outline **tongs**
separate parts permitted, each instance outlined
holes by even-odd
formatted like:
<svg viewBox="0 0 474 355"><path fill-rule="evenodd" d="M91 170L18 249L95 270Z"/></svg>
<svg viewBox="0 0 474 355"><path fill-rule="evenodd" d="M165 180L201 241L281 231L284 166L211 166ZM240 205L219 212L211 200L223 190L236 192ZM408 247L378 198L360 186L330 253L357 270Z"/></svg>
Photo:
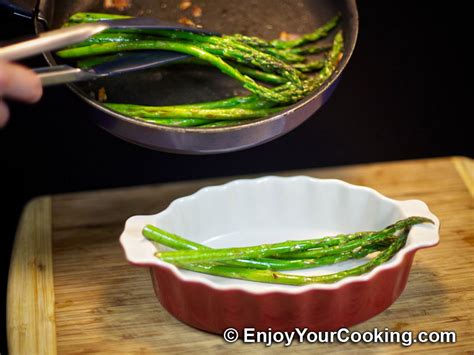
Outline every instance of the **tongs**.
<svg viewBox="0 0 474 355"><path fill-rule="evenodd" d="M13 61L22 59L42 53L63 48L83 41L94 35L110 29L119 30L139 29L148 31L159 30L176 30L215 35L219 34L198 28L193 28L152 18L141 17L117 20L107 20L81 24L43 33L33 39L0 48L0 59ZM163 65L183 60L190 55L174 52L157 50L153 51L130 52L119 56L112 60L88 69L82 69L67 65L61 65L34 69L40 76L43 86L54 85L101 78Z"/></svg>

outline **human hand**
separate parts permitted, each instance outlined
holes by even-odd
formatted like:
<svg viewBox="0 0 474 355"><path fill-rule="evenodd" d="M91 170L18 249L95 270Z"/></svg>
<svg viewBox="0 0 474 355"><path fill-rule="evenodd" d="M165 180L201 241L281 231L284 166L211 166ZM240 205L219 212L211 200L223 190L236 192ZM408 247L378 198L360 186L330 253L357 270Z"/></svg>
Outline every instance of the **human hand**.
<svg viewBox="0 0 474 355"><path fill-rule="evenodd" d="M13 99L29 103L35 103L42 97L42 87L40 79L32 70L20 65L0 60L0 127L3 127L7 122L9 115L9 109L3 98Z"/></svg>

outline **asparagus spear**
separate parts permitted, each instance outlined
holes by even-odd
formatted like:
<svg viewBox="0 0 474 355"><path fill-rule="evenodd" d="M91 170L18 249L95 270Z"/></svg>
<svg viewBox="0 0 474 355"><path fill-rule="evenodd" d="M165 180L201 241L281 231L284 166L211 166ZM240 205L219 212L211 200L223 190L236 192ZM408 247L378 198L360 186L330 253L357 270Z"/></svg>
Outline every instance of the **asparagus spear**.
<svg viewBox="0 0 474 355"><path fill-rule="evenodd" d="M308 63L298 63L294 65L295 68L304 73L307 73L316 71L322 69L325 65L325 61L323 60L316 60Z"/></svg>
<svg viewBox="0 0 474 355"><path fill-rule="evenodd" d="M317 40L326 36L330 30L336 26L340 18L336 17L319 29L299 39L299 44L295 45L288 42L281 48L278 41L268 42L254 38L236 35L223 37L202 35L183 31L155 31L151 32L131 30L126 33L110 31L98 35L89 42L79 44L85 47L67 49L70 54L77 50L90 54L91 49L99 48L89 43L101 43L111 45L110 50L117 44L116 51L122 44L135 45L139 42L170 42L187 47L191 46L218 57L235 60L247 66L237 68L225 67L225 73L242 81L245 87L256 94L244 97L238 97L212 102L178 106L178 117L173 117L173 110L158 108L154 108L154 114L150 115L147 109L137 107L133 108L127 105L113 108L118 112L145 120L165 124L187 127L191 125L198 125L205 128L210 126L223 126L234 123L228 121L237 121L250 118L235 116L230 119L232 111L226 110L236 108L257 111L251 114L246 111L241 112L254 118L258 114L267 115L267 108L294 103L318 87L331 75L342 55L342 33L337 34L331 51L320 74L313 78L300 82L298 70L275 58L274 55L284 60L301 60L301 58L283 58L289 54L298 56L302 53L314 53L325 48L317 47L295 48L301 45ZM70 23L76 23L121 18L126 18L129 16L88 13L79 13L71 16ZM272 83L283 83L285 79L290 81L273 90L263 87L254 82L251 78ZM319 69L321 63L302 63L296 66L306 71ZM191 117L197 121L189 120L191 112L195 116ZM266 48L266 53L261 53L262 48ZM209 61L213 66L218 63ZM157 36L167 37L162 40ZM254 66L261 69L247 68ZM219 121L221 115L226 117ZM164 116L158 116L159 111ZM184 110L191 110L187 114Z"/></svg>
<svg viewBox="0 0 474 355"><path fill-rule="evenodd" d="M243 75L239 72L239 68L244 68L244 70L252 76L263 81L280 84L290 80L300 86L299 74L295 68L276 62L271 62L264 57L246 53L229 47L204 43L199 43L173 42L165 40L155 39L149 39L141 40L132 39L102 42L102 39L92 44L86 45L79 44L78 46L70 48L57 52L58 56L65 58L77 58L114 53L123 51L146 50L172 50L183 53L190 54L215 66L228 75L244 83L250 91L259 92L251 89L255 84L252 79L249 84ZM233 60L245 65L255 66L263 69L263 72L249 68L236 66L232 67L220 59L220 64L217 57ZM267 88L259 87L265 91L271 96L271 93ZM278 100L278 96L269 99ZM123 36L118 36L117 38L123 39ZM271 74L274 72L280 75Z"/></svg>
<svg viewBox="0 0 474 355"><path fill-rule="evenodd" d="M265 68L267 74L280 70L281 63L274 64L274 61L268 61L268 57L263 57L261 52L258 56L253 53L249 54L238 49L228 46L224 46L219 43L215 44L198 41L192 41L188 42L181 42L192 44L198 47L222 58L230 59L246 65L253 65L258 67ZM167 37L162 37L147 35L136 33L112 33L106 32L95 35L84 41L68 48L87 47L95 44L118 43L135 43L143 41L147 41L162 40ZM303 60L298 61L303 61L305 57L299 57ZM170 36L175 40L175 36ZM63 52L58 55L64 55ZM73 51L71 55L75 55ZM166 35L166 32L161 33ZM287 80L282 81L286 82Z"/></svg>
<svg viewBox="0 0 474 355"><path fill-rule="evenodd" d="M367 242L362 246L343 251L336 255L328 253L328 255L311 259L304 259L297 256L291 260L283 260L267 258L253 259L238 259L225 262L226 265L241 267L250 267L255 269L274 270L291 270L311 268L319 266L328 265L355 258L361 258L375 251L379 251L384 249L388 246L386 240ZM142 232L147 239L171 248L179 250L209 250L210 248L204 245L188 240L177 235L165 231L157 227L150 225L146 225ZM390 237L388 240L392 240Z"/></svg>
<svg viewBox="0 0 474 355"><path fill-rule="evenodd" d="M327 57L323 68L319 73L319 74L303 82L303 90L297 89L287 83L272 89L284 95L287 102L289 104L293 103L303 98L311 92L315 90L323 84L332 74L336 69L337 65L341 59L343 54L343 39L342 32L338 32L334 38L333 42L333 46ZM255 95L245 96L235 97L223 100L198 104L194 104L193 107L200 108L229 108L238 106L238 107L250 109L257 109L275 106L275 103L262 99Z"/></svg>
<svg viewBox="0 0 474 355"><path fill-rule="evenodd" d="M302 44L295 45L290 41L283 41L279 40L271 41L266 41L257 37L241 35L242 34L234 34L236 35L224 36L233 40L236 40L244 44L257 49L274 47L273 48L277 49L281 46L280 42L283 42L283 49L288 49L289 45L292 48L301 46ZM79 12L72 15L67 21L74 24L88 22L94 22L104 20L124 19L132 17L130 16L112 14L85 12ZM331 30L335 28L341 19L341 15L337 15L331 19L325 24L311 33L306 34L294 41L307 43L319 40L327 36Z"/></svg>
<svg viewBox="0 0 474 355"><path fill-rule="evenodd" d="M306 34L299 38L295 40L290 41L276 40L270 41L266 41L257 37L249 36L238 34L231 36L234 39L244 43L249 46L260 49L264 48L291 49L311 42L315 42L323 38L327 37L331 30L333 30L338 24L341 18L341 15L337 15L331 19L325 24L311 33Z"/></svg>
<svg viewBox="0 0 474 355"><path fill-rule="evenodd" d="M160 107L154 107L126 104L105 103L104 105L110 109L122 113L138 118L154 119L171 118L188 118L214 120L223 120L248 119L263 117L267 116L282 110L282 108L273 108L257 110L242 109L238 108L220 109L206 109L184 108L178 106Z"/></svg>
<svg viewBox="0 0 474 355"><path fill-rule="evenodd" d="M278 75L266 72L244 65L235 63L231 63L231 65L242 73L254 79L267 83L272 84L276 84L280 85L286 83L287 81L286 79ZM191 58L183 61L179 64L190 64L205 65L209 65L209 63L199 60L195 58ZM303 74L300 75L303 77Z"/></svg>
<svg viewBox="0 0 474 355"><path fill-rule="evenodd" d="M299 54L295 52L284 50L280 50L273 48L262 48L260 50L271 55L284 61L288 63L295 63L302 62L306 59L305 58L302 54L304 53Z"/></svg>
<svg viewBox="0 0 474 355"><path fill-rule="evenodd" d="M275 258L288 259L292 259L296 258L301 259L312 259L335 255L342 254L381 243L384 244L393 242L396 237L388 233L381 233L367 232L366 236L344 243L335 246L324 248L315 248L300 252L294 252L274 255Z"/></svg>
<svg viewBox="0 0 474 355"><path fill-rule="evenodd" d="M241 258L263 258L287 253L302 252L309 249L318 248L323 248L337 246L360 238L367 232L359 232L346 235L341 235L334 237L326 237L318 239L314 239L295 241L289 241L278 243L261 245L252 247L230 248L202 250L171 251L165 252L157 252L155 255L164 261L182 264L197 263L221 262ZM423 217L409 217L390 226L381 231L374 234L373 238L381 239L394 234L399 231L421 223L434 223L430 220Z"/></svg>
<svg viewBox="0 0 474 355"><path fill-rule="evenodd" d="M232 65L243 74L248 76L254 79L271 84L283 84L288 81L284 78L280 76L274 74L268 73L249 67L243 65L235 64L237 65Z"/></svg>
<svg viewBox="0 0 474 355"><path fill-rule="evenodd" d="M315 258L300 258L284 260L287 263L282 263L268 268L268 270L279 271L299 270L330 265L353 259L361 259L372 253L385 250L388 246L383 243L373 243L357 249L336 254L328 255ZM262 259L254 259L258 261ZM275 261L279 259L271 259ZM274 261L273 264L277 264Z"/></svg>
<svg viewBox="0 0 474 355"><path fill-rule="evenodd" d="M76 23L93 22L104 20L108 20L121 19L131 18L131 16L120 15L103 13L83 12L78 12L69 17L68 22Z"/></svg>
<svg viewBox="0 0 474 355"><path fill-rule="evenodd" d="M143 41L162 40L162 38L155 36L136 33L112 32L104 31L104 32L94 35L83 41L68 47L69 48L86 47L94 44L115 43L126 43L139 41Z"/></svg>
<svg viewBox="0 0 474 355"><path fill-rule="evenodd" d="M301 86L301 82L298 71L290 65L279 59L266 53L262 52L238 42L213 36L203 36L195 33L172 31L160 31L160 34L165 35L171 39L183 39L188 40L195 45L215 55L249 66L253 66L269 73L274 73L283 77L297 86Z"/></svg>
<svg viewBox="0 0 474 355"><path fill-rule="evenodd" d="M208 250L212 248L206 246L181 237L175 234L170 233L152 225L148 225L143 229L142 233L147 239L177 250ZM242 260L238 259L233 261L228 261L228 265L236 266L251 267L259 269L279 269L283 266L288 264L285 260L270 259L248 260Z"/></svg>
<svg viewBox="0 0 474 355"><path fill-rule="evenodd" d="M117 32L114 30L108 30L93 36L84 41L70 47L69 48L86 46L99 43L120 42L130 42L146 40L163 39L163 37L158 37L161 35L166 37L167 32L153 31L155 32L147 34L136 32ZM303 54L316 54L325 50L325 48L318 46L313 48L303 49L279 50L274 48L260 49L259 50L272 56L288 63L296 63L305 61ZM223 38L227 38L236 40L235 36L226 36Z"/></svg>
<svg viewBox="0 0 474 355"><path fill-rule="evenodd" d="M66 58L74 58L94 55L98 55L133 50L165 50L179 52L192 55L200 59L208 62L219 68L222 72L243 83L244 87L258 95L277 102L283 100L281 95L269 89L257 84L254 80L247 76L243 75L237 70L218 57L195 46L172 41L143 41L119 43L111 43L97 44L84 47L80 47L62 50L56 53L61 57Z"/></svg>
<svg viewBox="0 0 474 355"><path fill-rule="evenodd" d="M257 37L251 37L239 34L235 34L230 36L225 36L223 37L237 41L254 48L274 56L285 61L290 63L301 62L306 58L296 51L282 50L272 47L268 42L261 39Z"/></svg>
<svg viewBox="0 0 474 355"><path fill-rule="evenodd" d="M330 45L312 45L314 46L309 46L301 48L292 48L285 51L285 53L291 53L297 55L310 55L319 54L323 52L325 52L331 49L333 47Z"/></svg>
<svg viewBox="0 0 474 355"><path fill-rule="evenodd" d="M76 45L82 47L89 47L83 44L91 43L106 44L113 41L118 44L123 42L123 44L132 42L138 45L137 42L142 42L138 37L150 34L167 38L175 41L187 41L188 45L193 45L214 54L230 59L234 60L242 64L251 64L261 69L266 72L274 72L284 77L296 85L301 84L297 71L285 62L266 53L257 50L240 42L227 38L216 36L212 36L183 31L163 30L156 30L150 31L129 29L131 30L123 30L119 33L114 35L114 31L110 31L95 36L87 42ZM65 50L58 52L58 55L66 55L70 58L77 55L82 52L77 52ZM128 44L127 49L116 48L115 50L109 47L109 51L134 50L132 45ZM148 37L144 37L150 42L154 40ZM113 40L107 42L107 37ZM93 53L79 55L93 55ZM97 47L93 50L100 50ZM288 53L289 56L295 54ZM146 48L149 49L157 49L155 48Z"/></svg>
<svg viewBox="0 0 474 355"><path fill-rule="evenodd" d="M340 32L335 36L332 48L328 55L323 68L318 75L303 82L304 86L302 91L287 83L273 89L272 90L281 94L288 104L298 101L311 92L316 89L326 80L330 77L335 70L342 55L343 47L343 40L342 33ZM223 109L227 110L239 107L240 109L251 110L263 113L262 110L276 106L275 102L268 100L262 99L257 95L251 95L247 96L239 96L227 99L212 102L183 105L166 108L168 117L174 114L169 112L175 110L185 113L188 110L192 110L193 114L209 113L207 110L213 110L211 113L216 118L217 109ZM117 104L107 103L106 106L122 114L138 118L142 118L146 116L152 116L159 119L159 113L163 112L161 107L146 106L125 104ZM227 115L226 119L240 120L244 117L239 116L237 111L233 111L234 116ZM258 116L254 111L253 118L263 117L266 115ZM223 111L228 114L232 111ZM263 111L268 115L269 111ZM210 118L208 117L199 116L202 118Z"/></svg>
<svg viewBox="0 0 474 355"><path fill-rule="evenodd" d="M301 46L305 44L317 41L328 36L331 31L337 26L341 18L341 15L337 15L328 22L321 27L317 29L312 33L306 34L299 38L294 40L285 41L281 40L274 40L270 42L272 46L281 49L285 49L297 47Z"/></svg>
<svg viewBox="0 0 474 355"><path fill-rule="evenodd" d="M324 25L313 32L302 36L301 38L291 41L283 41L277 40L270 42L255 37L251 37L240 35L225 36L221 37L215 36L209 36L183 31L154 31L150 32L144 31L129 30L128 33L114 33L110 31L95 36L81 45L84 45L88 43L117 42L136 40L143 36L147 33L161 36L165 36L174 39L185 39L194 42L204 42L240 50L255 57L266 53L272 55L264 58L273 63L275 57L290 62L301 62L304 58L300 54L316 54L328 49L328 46L318 46L303 48L295 48L307 43L316 41L327 36L331 30L335 28L340 20L341 16L337 15ZM110 19L127 18L130 16L114 15L91 13L77 13L68 20L73 23L88 22ZM298 84L298 80L295 74L290 68L286 67L280 74L288 75L288 79ZM290 50L279 50L279 48L288 49Z"/></svg>
<svg viewBox="0 0 474 355"><path fill-rule="evenodd" d="M334 38L333 42L333 46L327 57L323 67L319 74L303 82L303 90L297 89L287 83L273 89L274 90L284 95L288 105L289 104L296 102L303 98L310 93L318 88L333 74L336 69L337 65L341 59L343 54L343 39L342 32L338 32ZM255 95L249 95L251 96L229 98L229 99L207 103L203 103L201 107L211 107L213 108L224 107L228 108L236 106L249 109L258 109L275 106L275 103L262 99Z"/></svg>
<svg viewBox="0 0 474 355"><path fill-rule="evenodd" d="M225 37L242 43L261 50L278 58L290 62L299 62L304 61L304 57L297 51L284 51L272 48L271 44L256 37L250 37L238 34ZM104 20L123 19L131 17L128 16L97 13L85 13L83 12L72 15L68 20L68 25L70 25L87 22L94 22ZM102 43L105 41L119 42L126 39L136 40L143 35L135 33L114 33L118 36L113 36L114 32L106 31L105 32L92 37L88 40L80 44L85 45L93 43Z"/></svg>
<svg viewBox="0 0 474 355"><path fill-rule="evenodd" d="M357 267L336 273L318 276L305 276L286 274L274 271L266 270L259 270L220 265L182 264L176 264L181 268L193 271L212 275L258 282L269 283L283 284L299 286L317 283L332 283L347 277L360 275L369 272L377 266L389 260L405 245L407 237L407 232L404 232L399 238L377 256L366 263Z"/></svg>
<svg viewBox="0 0 474 355"><path fill-rule="evenodd" d="M264 72L257 69L251 68L243 65L237 64L233 64L234 68L241 72L240 73L248 76L254 79L271 84L282 84L288 81L284 79L284 78L274 74ZM106 63L110 61L115 60L122 57L122 53L116 53L116 54L100 56L87 57L86 59L79 60L77 64L79 68L84 69L90 69L98 65ZM189 58L178 63L181 64L190 64L205 65L209 65L207 62L201 61L195 58Z"/></svg>

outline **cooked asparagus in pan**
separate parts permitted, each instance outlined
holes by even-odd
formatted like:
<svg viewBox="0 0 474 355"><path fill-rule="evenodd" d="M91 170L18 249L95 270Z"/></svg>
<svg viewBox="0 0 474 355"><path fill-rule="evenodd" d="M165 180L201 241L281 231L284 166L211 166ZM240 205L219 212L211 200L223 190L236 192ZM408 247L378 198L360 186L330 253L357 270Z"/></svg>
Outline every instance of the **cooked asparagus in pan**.
<svg viewBox="0 0 474 355"><path fill-rule="evenodd" d="M94 36L83 42L57 52L58 57L70 60L76 60L79 67L86 69L113 59L125 52L139 50L162 50L178 52L190 55L192 59L183 60L191 65L202 65L213 66L224 74L238 81L251 94L244 96L237 96L217 101L168 106L146 106L129 103L104 102L105 106L114 111L134 118L157 124L180 127L196 127L205 128L222 127L241 124L273 115L304 98L322 86L335 72L344 52L344 43L342 31L336 31L331 44L321 44L317 42L326 39L338 26L341 18L339 14L311 33L303 35L296 39L267 41L263 39L236 34L219 36L183 31L159 30L109 30ZM93 13L77 13L70 17L65 26L94 21L127 18L127 16Z"/></svg>

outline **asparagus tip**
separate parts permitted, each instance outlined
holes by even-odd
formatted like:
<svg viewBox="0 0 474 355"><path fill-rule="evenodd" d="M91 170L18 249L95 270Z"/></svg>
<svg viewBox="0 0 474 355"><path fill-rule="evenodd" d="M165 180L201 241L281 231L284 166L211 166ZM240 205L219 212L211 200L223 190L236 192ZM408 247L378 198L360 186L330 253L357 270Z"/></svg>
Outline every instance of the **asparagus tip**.
<svg viewBox="0 0 474 355"><path fill-rule="evenodd" d="M412 220L416 223L413 224L421 224L425 223L434 224L436 223L432 220L426 217L417 216L413 216L413 217L408 218Z"/></svg>

